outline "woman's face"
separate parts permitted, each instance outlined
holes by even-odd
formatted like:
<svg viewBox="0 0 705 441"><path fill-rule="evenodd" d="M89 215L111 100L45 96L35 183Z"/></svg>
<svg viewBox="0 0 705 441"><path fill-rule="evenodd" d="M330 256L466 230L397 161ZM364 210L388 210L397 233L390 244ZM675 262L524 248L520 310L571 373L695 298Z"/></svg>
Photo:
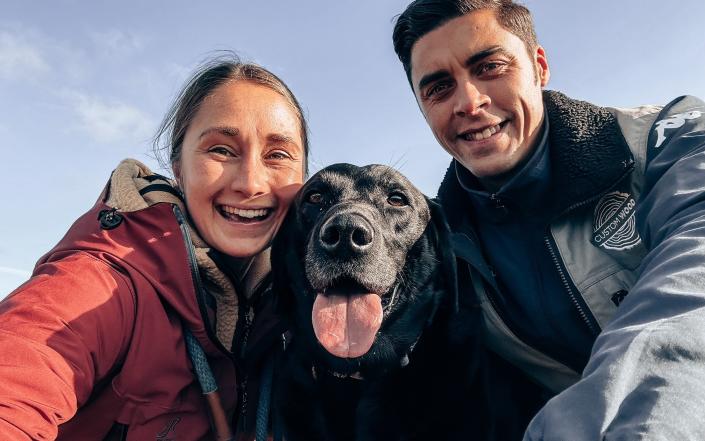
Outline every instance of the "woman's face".
<svg viewBox="0 0 705 441"><path fill-rule="evenodd" d="M186 131L179 160L174 165L174 173L184 194L189 212L201 237L212 247L232 257L247 257L255 255L267 247L283 221L288 207L304 179L304 155L302 134L296 114L285 98L269 88L248 81L229 81L218 87L204 100Z"/></svg>

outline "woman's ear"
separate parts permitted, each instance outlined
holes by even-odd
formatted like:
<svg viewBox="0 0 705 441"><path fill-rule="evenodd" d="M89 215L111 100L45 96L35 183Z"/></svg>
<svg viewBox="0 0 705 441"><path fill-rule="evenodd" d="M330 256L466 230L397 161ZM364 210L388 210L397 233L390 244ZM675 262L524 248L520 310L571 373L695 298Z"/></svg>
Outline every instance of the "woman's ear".
<svg viewBox="0 0 705 441"><path fill-rule="evenodd" d="M180 187L181 185L181 171L180 162L175 160L172 164L172 170L173 174L178 186Z"/></svg>

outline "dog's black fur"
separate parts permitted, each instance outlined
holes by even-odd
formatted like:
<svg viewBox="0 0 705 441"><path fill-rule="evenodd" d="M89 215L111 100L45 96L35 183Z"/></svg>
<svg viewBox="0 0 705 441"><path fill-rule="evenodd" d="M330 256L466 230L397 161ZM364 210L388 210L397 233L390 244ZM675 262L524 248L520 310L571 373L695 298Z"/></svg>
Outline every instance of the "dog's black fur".
<svg viewBox="0 0 705 441"><path fill-rule="evenodd" d="M480 341L480 312L470 292L458 293L456 266L442 209L419 192L399 172L384 166L359 167L338 163L323 170L310 179L295 200L273 246L274 291L279 298L282 314L289 316L292 336L277 371L274 390L274 420L282 424L286 441L462 440L518 440L540 401L539 390L506 363L484 350ZM341 283L380 293L385 310L381 326L369 351L355 358L338 358L327 351L317 339L311 322L314 299L332 285Z"/></svg>

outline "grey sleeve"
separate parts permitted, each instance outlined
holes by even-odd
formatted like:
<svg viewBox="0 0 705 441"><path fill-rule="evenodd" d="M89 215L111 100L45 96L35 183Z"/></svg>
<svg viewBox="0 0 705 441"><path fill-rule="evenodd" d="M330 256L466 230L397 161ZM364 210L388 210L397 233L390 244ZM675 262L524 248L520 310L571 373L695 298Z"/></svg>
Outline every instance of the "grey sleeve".
<svg viewBox="0 0 705 441"><path fill-rule="evenodd" d="M642 191L636 214L637 226L648 251L641 265L639 278L611 321L597 339L581 380L549 401L531 423L525 435L524 441L705 440L705 102L693 97L681 97L664 108L649 133L647 160Z"/></svg>

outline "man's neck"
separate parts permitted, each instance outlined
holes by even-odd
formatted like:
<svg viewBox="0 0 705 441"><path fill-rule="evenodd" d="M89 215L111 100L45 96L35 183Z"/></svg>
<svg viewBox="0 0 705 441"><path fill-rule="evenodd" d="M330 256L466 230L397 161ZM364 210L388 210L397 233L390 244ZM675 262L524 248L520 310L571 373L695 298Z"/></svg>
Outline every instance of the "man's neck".
<svg viewBox="0 0 705 441"><path fill-rule="evenodd" d="M547 142L548 134L546 133L547 127L547 118L544 114L544 116L537 132L538 132L529 149L524 152L524 157L510 170L504 173L477 179L481 187L487 192L492 194L496 193L525 167L535 153L537 149L542 143Z"/></svg>

